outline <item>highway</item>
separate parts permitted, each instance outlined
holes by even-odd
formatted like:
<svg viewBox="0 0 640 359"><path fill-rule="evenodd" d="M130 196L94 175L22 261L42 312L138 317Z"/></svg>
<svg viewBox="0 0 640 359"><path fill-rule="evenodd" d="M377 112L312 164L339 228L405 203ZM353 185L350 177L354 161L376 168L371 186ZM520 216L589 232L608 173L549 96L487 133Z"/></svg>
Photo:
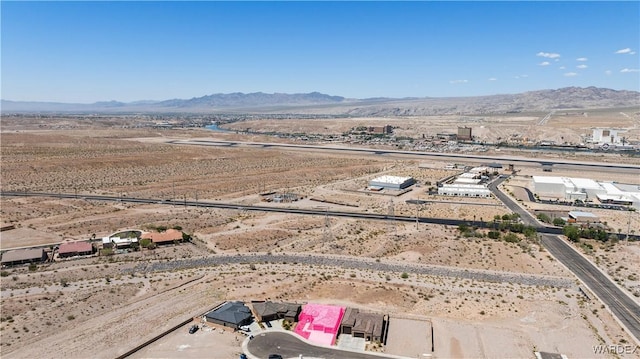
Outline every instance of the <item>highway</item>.
<svg viewBox="0 0 640 359"><path fill-rule="evenodd" d="M640 305L632 298L615 284L610 278L605 275L593 264L583 256L560 236L545 233L540 236L542 245L561 263L584 283L606 306L640 344ZM500 178L489 185L489 189L512 211L519 214L524 223L535 227L539 230L544 227L529 212L522 208L513 200L497 188L506 178Z"/></svg>
<svg viewBox="0 0 640 359"><path fill-rule="evenodd" d="M397 215L391 216L384 214L361 212L340 211L320 209L308 209L281 207L275 207L248 205L242 205L230 203L178 200L174 201L167 199L157 199L111 196L56 193L9 191L1 191L0 196L21 197L48 197L68 199L77 199L103 201L113 201L143 204L158 204L207 208L229 209L233 210L256 211L294 214L305 215L313 215L367 219L374 220L381 220L416 223L416 216ZM484 222L478 221L444 218L418 217L418 223L425 223L443 225L456 226L463 224L486 228L493 228L493 223L485 221ZM553 227L541 227L537 229L541 233L561 234L561 229Z"/></svg>
<svg viewBox="0 0 640 359"><path fill-rule="evenodd" d="M561 159L555 159L533 158L513 156L498 156L465 154L430 152L407 151L386 149L375 149L359 147L335 146L330 146L298 144L239 141L213 140L171 140L166 143L181 145L216 146L236 147L243 146L248 147L294 149L301 149L327 152L328 151L333 151L363 153L378 155L397 155L424 158L434 158L442 160L473 162L477 163L490 162L535 165L544 165L559 166L585 170L611 170L637 173L640 169L640 165L617 163L592 162Z"/></svg>

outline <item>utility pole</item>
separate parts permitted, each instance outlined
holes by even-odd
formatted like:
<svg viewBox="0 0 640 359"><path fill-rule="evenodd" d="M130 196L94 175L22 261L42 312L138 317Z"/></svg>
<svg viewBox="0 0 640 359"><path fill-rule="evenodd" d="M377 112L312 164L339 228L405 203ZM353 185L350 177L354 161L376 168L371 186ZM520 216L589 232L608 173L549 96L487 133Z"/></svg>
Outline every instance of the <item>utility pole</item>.
<svg viewBox="0 0 640 359"><path fill-rule="evenodd" d="M629 239L630 233L631 219L632 218L631 216L633 211L629 210L628 225L626 239L628 243Z"/></svg>

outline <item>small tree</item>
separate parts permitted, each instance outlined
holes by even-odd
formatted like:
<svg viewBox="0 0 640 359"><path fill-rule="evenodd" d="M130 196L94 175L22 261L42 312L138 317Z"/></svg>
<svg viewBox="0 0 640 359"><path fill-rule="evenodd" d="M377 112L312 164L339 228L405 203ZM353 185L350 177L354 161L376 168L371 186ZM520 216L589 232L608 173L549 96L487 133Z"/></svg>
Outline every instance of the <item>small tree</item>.
<svg viewBox="0 0 640 359"><path fill-rule="evenodd" d="M140 240L139 243L142 248L147 248L152 244L152 240L148 238L144 238Z"/></svg>
<svg viewBox="0 0 640 359"><path fill-rule="evenodd" d="M409 277L408 273L404 272L401 274L401 278L403 279L407 279Z"/></svg>
<svg viewBox="0 0 640 359"><path fill-rule="evenodd" d="M552 223L556 226L563 226L567 223L561 218L557 217L555 218L554 218Z"/></svg>
<svg viewBox="0 0 640 359"><path fill-rule="evenodd" d="M575 242L579 242L580 234L579 229L571 225L565 225L563 228L563 233L570 241Z"/></svg>

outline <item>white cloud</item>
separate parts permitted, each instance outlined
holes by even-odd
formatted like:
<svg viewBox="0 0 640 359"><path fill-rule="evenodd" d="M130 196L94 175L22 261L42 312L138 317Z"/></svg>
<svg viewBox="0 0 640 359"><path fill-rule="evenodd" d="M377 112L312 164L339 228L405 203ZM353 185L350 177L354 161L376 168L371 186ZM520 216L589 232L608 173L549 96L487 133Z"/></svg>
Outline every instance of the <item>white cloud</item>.
<svg viewBox="0 0 640 359"><path fill-rule="evenodd" d="M588 61L588 58L584 57L580 57L582 58L577 58L576 61L585 62L583 61Z"/></svg>
<svg viewBox="0 0 640 359"><path fill-rule="evenodd" d="M467 80L453 80L448 82L451 84L457 84L466 83L469 81Z"/></svg>
<svg viewBox="0 0 640 359"><path fill-rule="evenodd" d="M611 75L612 73L612 71L610 70L606 70L605 73L607 75Z"/></svg>
<svg viewBox="0 0 640 359"><path fill-rule="evenodd" d="M560 57L560 54L554 53L540 52L535 56L537 56L554 59Z"/></svg>
<svg viewBox="0 0 640 359"><path fill-rule="evenodd" d="M573 72L567 72L569 73L565 73L564 76L569 77L573 77L578 75L577 73Z"/></svg>
<svg viewBox="0 0 640 359"><path fill-rule="evenodd" d="M584 69L588 67L587 65L583 64L579 65L578 64L577 68L582 69Z"/></svg>
<svg viewBox="0 0 640 359"><path fill-rule="evenodd" d="M615 54L629 54L631 55L635 54L635 51L633 51L629 48L623 48L625 49L621 49L615 52Z"/></svg>
<svg viewBox="0 0 640 359"><path fill-rule="evenodd" d="M567 67L564 66L560 66L559 69L563 70Z"/></svg>
<svg viewBox="0 0 640 359"><path fill-rule="evenodd" d="M620 71L622 73L626 73L639 72L640 70L638 69L633 69L625 68Z"/></svg>
<svg viewBox="0 0 640 359"><path fill-rule="evenodd" d="M515 79L526 78L529 76L526 74L522 74L524 75L518 75L514 76Z"/></svg>
<svg viewBox="0 0 640 359"><path fill-rule="evenodd" d="M539 66L546 66L550 65L550 62L546 61L539 63Z"/></svg>
<svg viewBox="0 0 640 359"><path fill-rule="evenodd" d="M497 81L497 78L492 77L487 80L489 81Z"/></svg>

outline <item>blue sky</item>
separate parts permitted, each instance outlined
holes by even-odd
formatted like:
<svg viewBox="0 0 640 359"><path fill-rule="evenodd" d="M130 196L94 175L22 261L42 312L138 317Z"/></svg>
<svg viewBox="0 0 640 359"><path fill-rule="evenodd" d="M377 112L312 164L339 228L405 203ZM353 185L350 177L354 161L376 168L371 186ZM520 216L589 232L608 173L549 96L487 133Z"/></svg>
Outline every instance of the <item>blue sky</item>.
<svg viewBox="0 0 640 359"><path fill-rule="evenodd" d="M202 2L21 2L1 1L1 97L8 100L73 102L157 100L197 97L214 93L244 92L295 93L316 91L353 98L384 97L434 97L486 95L571 86L592 86L640 91L640 2Z"/></svg>

